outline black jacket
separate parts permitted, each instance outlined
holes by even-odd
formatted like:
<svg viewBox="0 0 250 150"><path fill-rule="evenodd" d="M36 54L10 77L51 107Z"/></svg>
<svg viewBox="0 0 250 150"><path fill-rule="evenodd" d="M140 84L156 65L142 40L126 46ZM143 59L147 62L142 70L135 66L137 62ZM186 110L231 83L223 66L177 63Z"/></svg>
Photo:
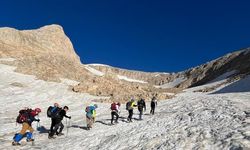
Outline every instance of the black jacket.
<svg viewBox="0 0 250 150"><path fill-rule="evenodd" d="M141 111L143 110L143 107L146 111L146 105L144 100L142 99L137 102L138 110Z"/></svg>
<svg viewBox="0 0 250 150"><path fill-rule="evenodd" d="M69 118L70 118L70 117L66 115L66 111L63 109L61 109L59 113L57 118L55 118L56 123L60 123L63 119L64 117Z"/></svg>
<svg viewBox="0 0 250 150"><path fill-rule="evenodd" d="M152 100L151 103L151 107L154 108L156 107L157 103L157 101L156 100Z"/></svg>

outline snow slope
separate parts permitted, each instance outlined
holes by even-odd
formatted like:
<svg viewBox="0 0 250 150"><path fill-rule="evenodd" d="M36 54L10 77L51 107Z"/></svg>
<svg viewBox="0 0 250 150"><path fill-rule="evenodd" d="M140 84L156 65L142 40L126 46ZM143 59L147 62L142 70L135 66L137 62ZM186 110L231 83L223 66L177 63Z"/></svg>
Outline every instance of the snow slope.
<svg viewBox="0 0 250 150"><path fill-rule="evenodd" d="M248 75L248 76L241 80L240 80L228 85L229 86L224 87L221 89L215 92L218 93L228 93L243 92L249 92L250 90L250 75Z"/></svg>
<svg viewBox="0 0 250 150"><path fill-rule="evenodd" d="M12 72L16 68L0 64L0 144L0 149L59 149L90 149L95 150L100 149L104 150L151 149L160 149L164 150L169 149L210 149L215 150L219 149L242 148L250 148L250 92L223 94L215 94L193 93L193 89L186 90L186 92L179 94L173 99L159 102L154 116L149 115L150 107L146 111L142 121L137 121L138 115L137 109L135 109L134 121L131 124L126 122L127 113L123 104L119 124L110 126L110 112L109 110L110 104L98 104L97 117L96 122L93 129L89 131L85 130L86 125L85 118L84 109L86 105L92 103L91 100L98 98L85 94L80 94L69 92L66 85L62 83L45 82L40 80L36 80L35 77ZM41 121L40 125L47 129L50 127L50 120L46 116L46 108L55 102L58 102L63 105L68 105L70 109L68 113L72 118L68 130L68 136L62 136L52 140L47 139L47 133L35 131L36 146L32 147L30 143L21 147L15 147L11 146L11 141L14 133L20 130L21 126L15 124L15 118L19 109L26 106L33 107L41 107L43 111L40 116ZM17 86L14 82L23 84L23 86ZM36 127L35 121L32 127ZM65 135L67 130L65 127L64 131Z"/></svg>
<svg viewBox="0 0 250 150"><path fill-rule="evenodd" d="M227 79L228 77L238 72L235 70L232 71L230 71L225 73L221 75L215 79L209 82L210 83L211 83L223 80Z"/></svg>

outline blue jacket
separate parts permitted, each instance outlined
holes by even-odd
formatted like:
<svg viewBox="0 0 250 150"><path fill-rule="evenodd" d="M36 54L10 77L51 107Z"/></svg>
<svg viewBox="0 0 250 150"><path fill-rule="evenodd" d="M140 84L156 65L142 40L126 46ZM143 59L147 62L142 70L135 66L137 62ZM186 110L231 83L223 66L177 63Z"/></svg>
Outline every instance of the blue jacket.
<svg viewBox="0 0 250 150"><path fill-rule="evenodd" d="M90 118L93 117L97 116L96 115L96 107L91 105L92 106L88 106L88 111L86 112L86 116Z"/></svg>

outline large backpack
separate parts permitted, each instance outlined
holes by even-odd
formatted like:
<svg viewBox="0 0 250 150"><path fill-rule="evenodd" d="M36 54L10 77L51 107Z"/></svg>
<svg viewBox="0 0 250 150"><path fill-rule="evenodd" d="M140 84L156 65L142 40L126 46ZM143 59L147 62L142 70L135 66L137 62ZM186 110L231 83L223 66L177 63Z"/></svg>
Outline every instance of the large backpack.
<svg viewBox="0 0 250 150"><path fill-rule="evenodd" d="M131 109L132 102L130 101L126 103L126 110L127 110Z"/></svg>
<svg viewBox="0 0 250 150"><path fill-rule="evenodd" d="M28 109L26 110L21 110L20 109L19 114L16 119L16 122L21 124L22 123L27 122L29 118L29 114L31 113L32 109Z"/></svg>
<svg viewBox="0 0 250 150"><path fill-rule="evenodd" d="M52 118L58 118L59 116L59 112L60 114L61 109L57 107L49 106L47 110L47 117Z"/></svg>
<svg viewBox="0 0 250 150"><path fill-rule="evenodd" d="M90 107L95 107L93 106L88 106L85 108L85 112L87 112L87 114L85 114L89 117L95 117L96 115L96 111Z"/></svg>
<svg viewBox="0 0 250 150"><path fill-rule="evenodd" d="M116 104L117 105L116 103L112 103L111 106L111 110L117 110Z"/></svg>

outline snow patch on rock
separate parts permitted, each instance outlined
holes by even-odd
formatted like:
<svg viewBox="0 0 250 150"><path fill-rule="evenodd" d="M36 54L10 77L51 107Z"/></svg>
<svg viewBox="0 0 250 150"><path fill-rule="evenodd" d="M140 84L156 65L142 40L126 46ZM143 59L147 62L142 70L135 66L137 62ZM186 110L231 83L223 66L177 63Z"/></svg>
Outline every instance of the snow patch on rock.
<svg viewBox="0 0 250 150"><path fill-rule="evenodd" d="M209 82L210 83L216 82L219 81L226 79L230 76L238 72L236 71L238 70L233 70L229 72L227 72L221 75L215 79Z"/></svg>
<svg viewBox="0 0 250 150"><path fill-rule="evenodd" d="M74 86L80 83L80 82L68 79L64 78L60 78L61 82L62 83L68 85Z"/></svg>
<svg viewBox="0 0 250 150"><path fill-rule="evenodd" d="M139 80L129 78L126 76L117 75L117 76L120 80L124 80L129 82L133 82L144 83L149 83L141 80Z"/></svg>
<svg viewBox="0 0 250 150"><path fill-rule="evenodd" d="M107 67L111 67L109 65L101 64L86 64L89 66L98 66Z"/></svg>
<svg viewBox="0 0 250 150"><path fill-rule="evenodd" d="M17 60L13 58L0 58L0 61L10 61L11 62Z"/></svg>
<svg viewBox="0 0 250 150"><path fill-rule="evenodd" d="M86 65L84 66L85 68L86 69L95 75L99 76L103 76L104 74L104 73L89 66L90 65Z"/></svg>

